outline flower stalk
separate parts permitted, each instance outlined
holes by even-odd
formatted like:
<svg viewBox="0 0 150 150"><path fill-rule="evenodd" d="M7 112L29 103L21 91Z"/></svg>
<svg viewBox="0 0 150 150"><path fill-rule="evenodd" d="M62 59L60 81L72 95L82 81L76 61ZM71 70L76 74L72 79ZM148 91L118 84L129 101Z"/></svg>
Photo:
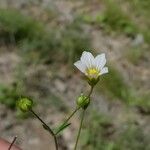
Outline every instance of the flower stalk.
<svg viewBox="0 0 150 150"><path fill-rule="evenodd" d="M74 150L78 149L77 148L78 143L81 132L82 127L85 115L85 112L88 107L84 107L82 113L80 124L77 136L75 145ZM94 86L91 86L89 93L87 97L90 101L90 98L94 88Z"/></svg>
<svg viewBox="0 0 150 150"><path fill-rule="evenodd" d="M58 150L58 143L57 138L54 132L53 131L42 119L31 109L30 112L42 123L44 128L51 134L54 139L55 145L56 150Z"/></svg>
<svg viewBox="0 0 150 150"><path fill-rule="evenodd" d="M79 128L76 141L75 145L74 150L78 149L77 148L78 143L81 132L82 127L85 114L85 109L83 109L81 119Z"/></svg>

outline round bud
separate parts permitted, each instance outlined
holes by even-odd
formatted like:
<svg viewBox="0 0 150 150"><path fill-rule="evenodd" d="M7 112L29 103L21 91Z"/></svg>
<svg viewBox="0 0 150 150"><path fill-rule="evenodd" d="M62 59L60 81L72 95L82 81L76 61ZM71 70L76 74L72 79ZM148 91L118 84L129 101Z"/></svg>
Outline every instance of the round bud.
<svg viewBox="0 0 150 150"><path fill-rule="evenodd" d="M84 108L82 109L86 109L88 106L90 102L90 101L89 97L86 96L82 94L77 98L76 104L77 103L78 106Z"/></svg>
<svg viewBox="0 0 150 150"><path fill-rule="evenodd" d="M17 102L17 106L21 111L26 112L32 109L33 103L33 101L28 99L29 98L22 98Z"/></svg>

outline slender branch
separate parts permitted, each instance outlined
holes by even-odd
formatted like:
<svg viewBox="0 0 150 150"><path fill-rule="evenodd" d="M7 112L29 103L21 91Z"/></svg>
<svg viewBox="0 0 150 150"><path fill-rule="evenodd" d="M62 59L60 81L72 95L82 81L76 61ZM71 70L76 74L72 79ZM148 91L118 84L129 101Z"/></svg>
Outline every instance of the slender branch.
<svg viewBox="0 0 150 150"><path fill-rule="evenodd" d="M77 107L71 114L65 121L64 124L66 124L73 116L81 107Z"/></svg>
<svg viewBox="0 0 150 150"><path fill-rule="evenodd" d="M61 126L63 126L67 124L68 122L73 116L81 107L77 107L69 116L64 122ZM61 131L59 130L54 134L56 135Z"/></svg>
<svg viewBox="0 0 150 150"><path fill-rule="evenodd" d="M11 149L17 139L17 136L15 136L8 149L9 150Z"/></svg>
<svg viewBox="0 0 150 150"><path fill-rule="evenodd" d="M38 119L49 132L53 137L54 138L56 150L58 150L58 144L57 139L54 132L52 130L39 116L31 109L30 112Z"/></svg>
<svg viewBox="0 0 150 150"><path fill-rule="evenodd" d="M80 125L78 132L78 133L75 145L74 150L78 149L77 148L77 146L79 139L82 127L85 114L85 108L82 113Z"/></svg>

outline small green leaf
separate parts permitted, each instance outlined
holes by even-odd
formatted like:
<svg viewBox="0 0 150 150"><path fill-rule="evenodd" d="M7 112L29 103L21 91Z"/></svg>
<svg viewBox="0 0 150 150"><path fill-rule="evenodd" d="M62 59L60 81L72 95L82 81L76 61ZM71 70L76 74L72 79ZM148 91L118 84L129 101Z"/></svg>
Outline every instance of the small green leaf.
<svg viewBox="0 0 150 150"><path fill-rule="evenodd" d="M65 123L67 124L63 124L59 127L58 128L55 133L56 135L65 129L72 124L70 123Z"/></svg>

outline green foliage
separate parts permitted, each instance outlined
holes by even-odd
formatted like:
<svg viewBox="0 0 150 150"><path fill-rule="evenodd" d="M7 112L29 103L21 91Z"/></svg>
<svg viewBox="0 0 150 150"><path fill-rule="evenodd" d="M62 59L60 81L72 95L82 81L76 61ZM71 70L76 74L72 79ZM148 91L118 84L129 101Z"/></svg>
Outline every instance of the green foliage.
<svg viewBox="0 0 150 150"><path fill-rule="evenodd" d="M24 57L25 55L25 59L30 62L30 60L33 60L35 62L50 62L56 57L58 53L58 49L60 44L60 40L56 38L57 30L53 29L52 31L47 31L46 33L46 30L38 36L32 37L32 39L25 39L20 45L21 53Z"/></svg>
<svg viewBox="0 0 150 150"><path fill-rule="evenodd" d="M90 24L95 23L95 18L92 18L94 17L89 14L84 14L80 16L83 21L87 23L92 23Z"/></svg>
<svg viewBox="0 0 150 150"><path fill-rule="evenodd" d="M20 42L22 40L26 39L30 40L34 37L36 36L40 36L40 33L43 32L43 25L36 21L31 18L21 14L19 11L15 10L0 9L0 30L1 40L3 40L7 42Z"/></svg>
<svg viewBox="0 0 150 150"><path fill-rule="evenodd" d="M150 1L146 0L141 0L143 1L139 0L131 0L133 1L127 0L133 9L134 8L136 7L136 9L132 11L135 11L133 12L140 15L143 14L142 17L149 17L150 7Z"/></svg>
<svg viewBox="0 0 150 150"><path fill-rule="evenodd" d="M111 33L123 33L132 36L138 33L138 29L136 25L133 22L128 15L123 12L120 7L117 3L111 0L106 0L104 1L103 1L105 6L105 10L97 13L96 17L95 15L94 17L88 14L87 15L83 15L82 18L85 22L94 24L103 28L104 30L105 31Z"/></svg>
<svg viewBox="0 0 150 150"><path fill-rule="evenodd" d="M19 93L17 89L17 85L15 84L9 86L7 86L9 87L1 85L0 88L0 103L4 104L10 108L13 109L15 109L16 105L16 101L18 100L21 95L21 93Z"/></svg>
<svg viewBox="0 0 150 150"><path fill-rule="evenodd" d="M100 23L104 28L105 30L113 32L114 31L121 32L122 34L122 32L129 35L133 35L137 33L138 31L138 29L137 28L129 17L129 16L124 13L121 9L119 5L111 0L108 0L104 1L104 2L106 6L105 10L102 15L103 16L99 16L99 14L96 18L96 21Z"/></svg>
<svg viewBox="0 0 150 150"><path fill-rule="evenodd" d="M139 0L128 0L126 1L122 0L122 4L127 3L128 3L128 4L130 8L131 11L132 9L132 17L133 15L136 23L137 21L136 26L138 26L139 30L138 28L139 32L141 32L143 35L145 40L149 45L150 39L150 34L149 30L150 22L149 16L150 12L150 1L146 0L141 0L143 1ZM131 13L127 14L130 15L130 14Z"/></svg>
<svg viewBox="0 0 150 150"><path fill-rule="evenodd" d="M14 110L15 108L16 110L16 106L18 99L25 95L23 89L22 91L22 87L20 90L20 85L19 87L17 83L14 83L10 85L5 86L7 85L2 85L1 83L0 88L0 103L4 104L5 105L9 108ZM18 117L19 118L26 118L28 117L28 113L22 113L18 108L16 114Z"/></svg>
<svg viewBox="0 0 150 150"><path fill-rule="evenodd" d="M149 29L146 29L142 31L142 32L144 36L145 41L149 44L150 42L150 34Z"/></svg>
<svg viewBox="0 0 150 150"><path fill-rule="evenodd" d="M140 95L133 100L132 104L138 107L140 111L144 114L150 114L150 94L148 93L142 93L144 94Z"/></svg>
<svg viewBox="0 0 150 150"><path fill-rule="evenodd" d="M118 71L114 68L110 66L109 69L109 74L105 75L103 78L103 76L99 79L102 81L100 81L101 83L99 87L101 91L102 89L105 93L106 92L112 96L113 96L122 100L126 102L128 102L130 98L131 95L129 94L131 94L129 90L130 90L128 86L125 82L120 72Z"/></svg>

